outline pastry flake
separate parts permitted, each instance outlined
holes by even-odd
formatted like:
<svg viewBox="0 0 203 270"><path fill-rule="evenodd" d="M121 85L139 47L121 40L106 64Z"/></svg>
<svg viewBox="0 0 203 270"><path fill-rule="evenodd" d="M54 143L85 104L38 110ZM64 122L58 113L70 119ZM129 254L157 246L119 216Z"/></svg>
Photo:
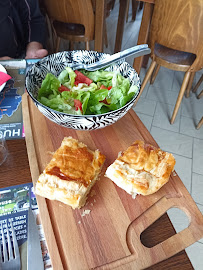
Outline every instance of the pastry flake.
<svg viewBox="0 0 203 270"><path fill-rule="evenodd" d="M96 181L101 171L103 164L105 160L105 156L101 154L99 150L92 151L84 144L71 137L65 137L62 142L61 145L54 154L51 160L44 170L42 174L40 175L36 185L35 192L37 194L52 200L57 200L69 205L74 209L84 206L89 192Z"/></svg>
<svg viewBox="0 0 203 270"><path fill-rule="evenodd" d="M105 175L110 179L118 186L123 189L134 197L137 194L147 195L152 194L159 190L162 186L168 182L171 173L174 169L175 163L175 159L172 154L166 152L161 150L160 148L156 148L151 145L143 143L143 141L137 140L120 155L107 169Z"/></svg>

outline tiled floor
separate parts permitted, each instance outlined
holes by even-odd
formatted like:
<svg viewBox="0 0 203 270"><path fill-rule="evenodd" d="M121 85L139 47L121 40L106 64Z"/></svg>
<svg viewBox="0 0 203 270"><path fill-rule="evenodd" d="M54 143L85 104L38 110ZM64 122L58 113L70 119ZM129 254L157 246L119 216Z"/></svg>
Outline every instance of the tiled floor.
<svg viewBox="0 0 203 270"><path fill-rule="evenodd" d="M182 81L183 77L183 73L169 70L161 68L153 85L147 85L135 108L135 111L162 149L173 153L176 159L176 170L188 190L202 213L203 213L203 127L197 131L195 126L203 115L203 98L198 100L193 92L187 100L184 96L179 112L173 125L169 123ZM122 50L130 47L136 45L142 16L142 11L138 11L135 23L131 21L126 23L122 46ZM118 6L118 0L111 14L107 19L108 43L108 48L104 48L104 52L112 54L114 49L114 45L116 33ZM188 255L195 269L196 270L203 269L203 239L202 239L186 249ZM188 226L188 219L181 210L178 211L173 209L169 211L169 215L177 231L178 232ZM194 81L194 85L197 81L203 72L197 72ZM141 81L145 77L146 70L142 69L140 75ZM133 56L127 60L133 66ZM84 48L81 43L78 48ZM199 92L203 87L203 83L198 91ZM129 12L129 19L131 14L131 9ZM91 45L93 50L93 42Z"/></svg>

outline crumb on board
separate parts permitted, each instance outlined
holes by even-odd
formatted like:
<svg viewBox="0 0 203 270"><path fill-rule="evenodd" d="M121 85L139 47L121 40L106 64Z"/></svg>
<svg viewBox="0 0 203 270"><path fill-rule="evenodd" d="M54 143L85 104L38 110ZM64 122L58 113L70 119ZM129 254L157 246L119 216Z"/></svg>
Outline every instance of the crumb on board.
<svg viewBox="0 0 203 270"><path fill-rule="evenodd" d="M92 190L90 196L92 197L96 195L96 191L94 190Z"/></svg>
<svg viewBox="0 0 203 270"><path fill-rule="evenodd" d="M91 210L87 209L82 211L84 212L80 215L83 217L86 215L90 214Z"/></svg>
<svg viewBox="0 0 203 270"><path fill-rule="evenodd" d="M54 155L54 152L48 151L46 152L49 153L47 154Z"/></svg>
<svg viewBox="0 0 203 270"><path fill-rule="evenodd" d="M137 194L133 194L132 197L134 199L135 199Z"/></svg>
<svg viewBox="0 0 203 270"><path fill-rule="evenodd" d="M93 206L93 203L92 203L89 205Z"/></svg>
<svg viewBox="0 0 203 270"><path fill-rule="evenodd" d="M173 172L173 176L177 176L176 172L174 170Z"/></svg>
<svg viewBox="0 0 203 270"><path fill-rule="evenodd" d="M94 199L94 202L96 202L96 199Z"/></svg>
<svg viewBox="0 0 203 270"><path fill-rule="evenodd" d="M78 224L81 224L81 221L78 221Z"/></svg>

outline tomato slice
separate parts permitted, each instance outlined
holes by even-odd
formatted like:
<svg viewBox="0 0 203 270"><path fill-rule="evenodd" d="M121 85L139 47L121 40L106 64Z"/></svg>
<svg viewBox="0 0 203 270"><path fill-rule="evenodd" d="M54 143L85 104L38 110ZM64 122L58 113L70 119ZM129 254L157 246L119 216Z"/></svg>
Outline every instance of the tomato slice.
<svg viewBox="0 0 203 270"><path fill-rule="evenodd" d="M110 90L112 87L113 86L106 87L102 84L100 88L101 89L106 89Z"/></svg>
<svg viewBox="0 0 203 270"><path fill-rule="evenodd" d="M82 83L78 80L75 80L75 83L74 83L77 87L79 83Z"/></svg>
<svg viewBox="0 0 203 270"><path fill-rule="evenodd" d="M61 85L58 89L59 92L68 91L69 91L71 90L67 87L63 85Z"/></svg>
<svg viewBox="0 0 203 270"><path fill-rule="evenodd" d="M103 100L98 102L101 102L105 104L109 105L109 104L106 99L106 98Z"/></svg>
<svg viewBox="0 0 203 270"><path fill-rule="evenodd" d="M74 99L74 105L77 112L78 109L82 111L82 104L80 100Z"/></svg>
<svg viewBox="0 0 203 270"><path fill-rule="evenodd" d="M90 85L93 81L82 73L77 70L75 70L76 77L75 80L75 85L78 85L78 83L84 83L88 85Z"/></svg>

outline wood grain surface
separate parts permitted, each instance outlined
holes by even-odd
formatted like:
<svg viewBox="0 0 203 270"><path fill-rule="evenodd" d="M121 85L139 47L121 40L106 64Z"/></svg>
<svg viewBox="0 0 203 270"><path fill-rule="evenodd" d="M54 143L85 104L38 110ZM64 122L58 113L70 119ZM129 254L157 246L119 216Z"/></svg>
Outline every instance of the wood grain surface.
<svg viewBox="0 0 203 270"><path fill-rule="evenodd" d="M28 160L25 139L19 139L15 140L11 140L7 141L8 151L8 155L7 159L0 167L0 188L4 188L9 186L16 185L24 184L32 181L31 178ZM175 232L167 215L165 214L160 218L152 225L142 234L142 242L147 246L152 246L157 244L170 237L175 234ZM193 268L184 250L183 251L170 258L149 268L152 269L170 269L177 270L181 269L188 270L194 269Z"/></svg>
<svg viewBox="0 0 203 270"><path fill-rule="evenodd" d="M60 146L62 139L66 136L71 136L85 143L93 150L98 148L107 157L101 178L93 188L95 195L89 196L87 205L83 208L78 210L73 210L68 206L56 201L51 201L38 196L37 199L50 255L55 269L142 269L151 266L176 254L203 237L203 217L190 195L187 191L177 174L172 174L169 182L155 194L146 197L140 196L134 199L124 191L116 186L108 179L103 176L106 169L116 158L119 152L127 148L135 139L141 139L148 143L157 146L150 134L136 115L133 110L128 113L120 120L112 126L102 129L89 132L69 129L57 125L44 117L33 104L29 97L24 93L23 98L23 114L28 155L33 183L35 184L39 175L51 158L50 152L54 151ZM145 247L140 241L140 236L144 230L162 216L170 207L178 207L185 211L191 221L189 227L158 244L150 248ZM91 210L90 214L83 216L84 210Z"/></svg>

